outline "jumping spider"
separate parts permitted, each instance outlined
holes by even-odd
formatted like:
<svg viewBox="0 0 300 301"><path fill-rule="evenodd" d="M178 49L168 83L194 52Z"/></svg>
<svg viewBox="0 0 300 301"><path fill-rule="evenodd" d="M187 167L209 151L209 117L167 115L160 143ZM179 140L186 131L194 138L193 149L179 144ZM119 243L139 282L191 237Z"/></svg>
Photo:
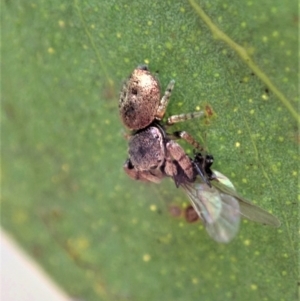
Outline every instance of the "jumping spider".
<svg viewBox="0 0 300 301"><path fill-rule="evenodd" d="M159 81L151 74L146 66L138 66L123 85L120 96L119 105L120 116L125 126L133 132L129 140L129 157L124 165L125 172L133 179L158 183L165 177L172 177L177 187L180 186L187 194L195 211L203 222L209 235L218 242L229 242L236 234L238 230L241 216L260 223L278 227L281 223L276 217L240 196L229 179L218 171L212 171L211 166L213 162L213 156L202 153L203 149L191 135L184 131L174 132L170 134L165 130L175 123L198 117L204 117L204 112L198 112L176 115L169 117L166 123L162 122L175 83L172 79L161 99ZM182 138L192 145L197 151L192 159L188 156L180 145L173 140Z"/></svg>
<svg viewBox="0 0 300 301"><path fill-rule="evenodd" d="M211 185L209 179L204 172L202 168L196 168L191 160L180 145L173 140L178 139L183 139L200 151L204 150L190 134L185 131L178 131L171 134L167 133L166 128L176 123L205 116L203 111L170 116L164 125L161 121L165 114L175 82L171 80L163 96L161 97L159 82L150 72L147 66L141 65L135 69L124 84L121 90L119 102L119 110L121 118L125 126L133 132L129 140L129 159L125 162L124 169L127 174L132 178L136 180L147 181L158 183L166 176L172 177L177 187L184 182L194 182L197 172L206 184Z"/></svg>

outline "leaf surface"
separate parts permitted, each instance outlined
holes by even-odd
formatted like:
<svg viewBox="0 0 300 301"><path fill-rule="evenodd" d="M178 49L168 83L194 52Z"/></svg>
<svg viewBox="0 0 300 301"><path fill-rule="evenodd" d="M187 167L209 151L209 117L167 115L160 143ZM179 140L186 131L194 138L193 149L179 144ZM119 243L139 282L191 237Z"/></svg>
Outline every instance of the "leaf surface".
<svg viewBox="0 0 300 301"><path fill-rule="evenodd" d="M74 297L86 300L272 300L297 300L299 226L298 221L299 137L298 130L299 114L297 47L298 18L296 2L271 0L241 2L207 1L85 1L63 2L42 0L37 2L7 1L2 5L2 201L2 226L17 238L31 255ZM122 82L139 63L146 63L153 72L157 72L163 90L172 78L176 83L167 116L211 107L215 115L205 121L194 120L175 126L190 132L215 156L214 168L230 178L239 193L280 218L282 224L279 230L244 221L236 239L228 245L216 244L207 234L201 224L189 224L182 218L174 217L170 208L183 211L189 200L169 179L158 185L135 182L126 177L121 167L127 156L127 144L118 114L118 92ZM182 142L187 151L192 150Z"/></svg>

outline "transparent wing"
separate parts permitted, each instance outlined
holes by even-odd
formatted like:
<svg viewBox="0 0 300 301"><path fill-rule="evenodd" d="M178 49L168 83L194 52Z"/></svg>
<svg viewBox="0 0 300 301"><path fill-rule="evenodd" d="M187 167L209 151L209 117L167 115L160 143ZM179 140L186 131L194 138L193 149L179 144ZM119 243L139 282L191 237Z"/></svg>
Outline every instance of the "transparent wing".
<svg viewBox="0 0 300 301"><path fill-rule="evenodd" d="M240 218L239 205L236 199L228 195L220 194L222 209L218 220L213 223L206 226L207 231L212 238L218 242L227 243L231 241L236 235L239 229L240 222Z"/></svg>
<svg viewBox="0 0 300 301"><path fill-rule="evenodd" d="M279 227L280 225L278 218L261 208L248 201L237 193L233 185L229 179L218 171L214 171L217 180L211 180L212 187L210 187L205 183L201 183L199 179L192 183L183 183L181 186L187 194L195 210L204 223L208 233L215 241L225 243L231 241L237 233L239 228L240 220L241 215L253 221L275 227Z"/></svg>
<svg viewBox="0 0 300 301"><path fill-rule="evenodd" d="M241 214L248 219L259 223L269 225L275 227L279 227L281 223L278 218L273 215L265 210L255 205L244 198L238 194L235 190L233 185L228 178L219 172L214 170L214 173L219 181L211 181L211 184L219 191L238 200Z"/></svg>
<svg viewBox="0 0 300 301"><path fill-rule="evenodd" d="M185 191L189 197L192 204L195 210L204 223L208 233L215 241L225 243L231 241L238 232L240 221L240 213L238 201L232 196L219 192L217 188L211 187L204 183L201 183L197 182L181 184L181 186Z"/></svg>

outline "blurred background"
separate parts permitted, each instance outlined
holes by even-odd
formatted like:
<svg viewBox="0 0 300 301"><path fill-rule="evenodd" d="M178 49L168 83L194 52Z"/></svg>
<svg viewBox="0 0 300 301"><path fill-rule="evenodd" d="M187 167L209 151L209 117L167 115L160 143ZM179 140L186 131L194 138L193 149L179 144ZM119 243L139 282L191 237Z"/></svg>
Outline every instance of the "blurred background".
<svg viewBox="0 0 300 301"><path fill-rule="evenodd" d="M223 1L134 1L42 1L4 1L2 5L2 57L1 61L2 131L2 163L1 226L53 280L74 300L215 300L296 300L298 280L298 217L299 141L297 108L299 104L298 85L298 11L296 1L263 0L259 2ZM124 174L122 167L127 155L126 133L118 117L118 95L122 82L139 63L148 64L152 72L157 72L163 90L172 78L176 83L167 116L211 107L214 115L207 120L193 120L176 126L193 134L215 157L214 168L228 176L241 194L280 218L282 226L277 230L244 220L237 238L228 245L218 244L208 237L202 223L188 223L181 213L189 204L187 197L168 178L159 185L134 182ZM211 22L247 51L255 63L250 69L247 61L236 54L234 46L216 38L216 30L210 30L195 3L211 18ZM182 143L188 153L192 151L187 144Z"/></svg>

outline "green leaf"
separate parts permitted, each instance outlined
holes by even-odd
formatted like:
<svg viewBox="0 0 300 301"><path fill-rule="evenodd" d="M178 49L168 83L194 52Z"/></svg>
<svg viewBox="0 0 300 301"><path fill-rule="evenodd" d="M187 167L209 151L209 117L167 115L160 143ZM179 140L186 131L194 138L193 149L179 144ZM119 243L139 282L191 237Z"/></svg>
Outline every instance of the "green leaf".
<svg viewBox="0 0 300 301"><path fill-rule="evenodd" d="M55 1L6 1L2 7L2 178L2 226L14 235L26 249L72 296L87 300L296 300L298 269L298 183L299 175L298 132L299 116L296 109L299 105L297 50L298 15L296 2L263 0L259 2L189 1L77 1L66 3ZM201 223L190 224L182 217L174 217L173 210L183 212L189 200L168 178L159 185L134 182L123 173L122 166L127 156L127 144L124 130L118 116L118 91L122 82L139 63L147 63L153 72L157 72L163 90L172 78L176 83L167 116L211 107L215 115L206 121L194 120L175 126L190 132L215 156L214 167L230 178L239 193L280 218L282 225L278 230L244 220L237 238L228 245L217 244L210 239ZM192 150L183 143L188 153Z"/></svg>

